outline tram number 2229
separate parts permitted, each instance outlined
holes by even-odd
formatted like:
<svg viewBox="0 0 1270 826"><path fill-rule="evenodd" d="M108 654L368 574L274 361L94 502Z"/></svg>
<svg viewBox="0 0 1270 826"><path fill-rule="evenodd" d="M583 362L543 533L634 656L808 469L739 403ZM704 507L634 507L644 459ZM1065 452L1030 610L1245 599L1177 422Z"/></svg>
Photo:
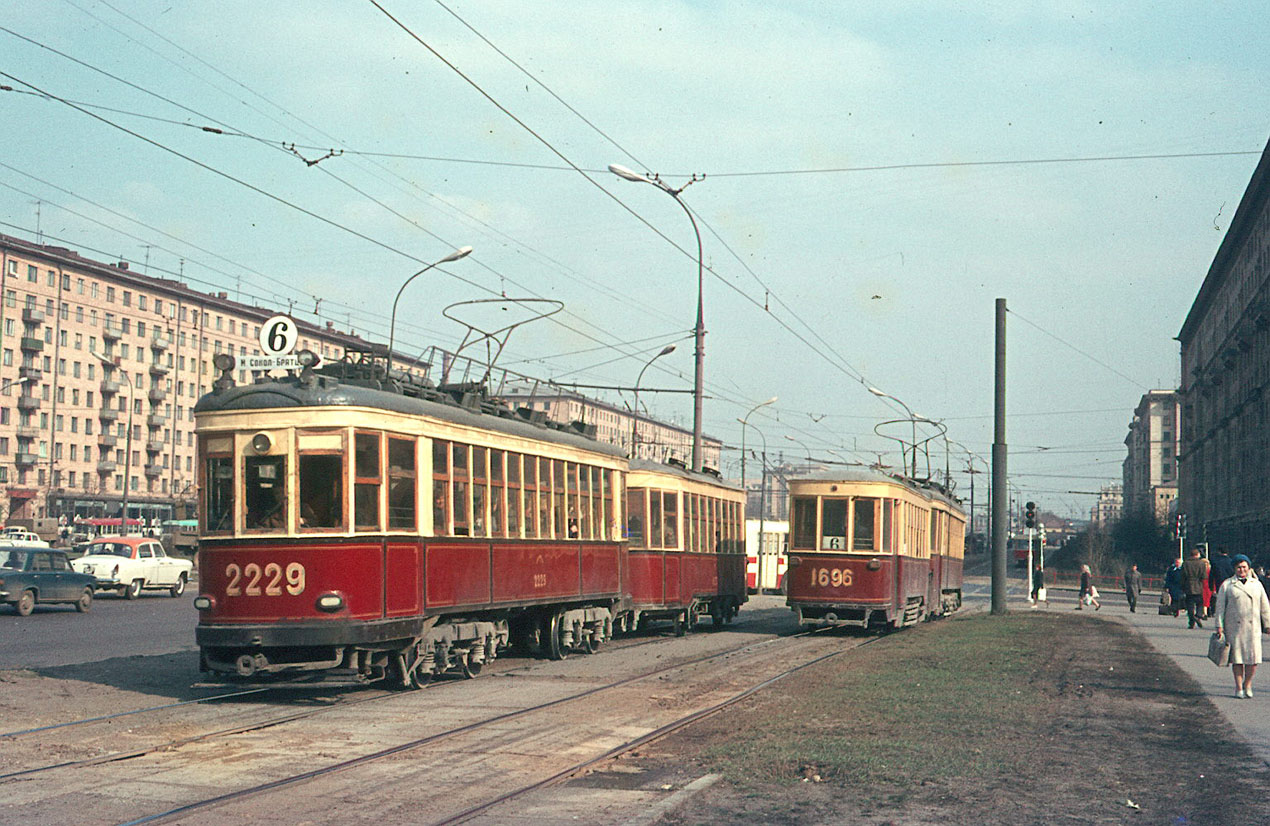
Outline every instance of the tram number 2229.
<svg viewBox="0 0 1270 826"><path fill-rule="evenodd" d="M853 575L851 569L839 568L812 568L810 572L810 583L815 586L828 587L850 587L853 582Z"/></svg>
<svg viewBox="0 0 1270 826"><path fill-rule="evenodd" d="M234 562L226 566L225 573L228 582L226 586L226 596L281 596L285 587L286 592L293 596L300 595L305 589L305 568L301 563L293 562L283 567L277 563L269 563L263 566L251 562L242 568Z"/></svg>

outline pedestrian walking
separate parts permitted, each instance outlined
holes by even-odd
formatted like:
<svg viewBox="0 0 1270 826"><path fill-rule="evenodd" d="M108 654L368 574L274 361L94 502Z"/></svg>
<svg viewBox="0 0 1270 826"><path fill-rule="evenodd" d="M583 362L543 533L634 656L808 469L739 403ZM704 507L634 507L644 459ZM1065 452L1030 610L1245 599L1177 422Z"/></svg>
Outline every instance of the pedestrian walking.
<svg viewBox="0 0 1270 826"><path fill-rule="evenodd" d="M1201 557L1198 548L1192 548L1189 553L1189 557L1183 565L1182 572L1183 583L1186 594L1186 607L1188 618L1188 628L1203 627L1202 621L1204 609L1203 599L1205 587L1208 581L1209 567L1208 560Z"/></svg>
<svg viewBox="0 0 1270 826"><path fill-rule="evenodd" d="M1030 596L1033 603L1038 602L1041 589L1044 588L1045 573L1042 567L1038 564L1033 572Z"/></svg>
<svg viewBox="0 0 1270 826"><path fill-rule="evenodd" d="M1214 613L1217 625L1216 633L1224 638L1230 646L1229 659L1235 684L1236 698L1249 698L1253 696L1251 685L1256 668L1262 659L1261 635L1270 627L1270 599L1257 577L1252 575L1250 559L1240 553L1233 558L1234 575L1224 581L1214 601Z"/></svg>
<svg viewBox="0 0 1270 826"><path fill-rule="evenodd" d="M1210 570L1208 576L1209 591L1206 597L1206 603L1209 609L1208 613L1210 617L1215 611L1215 596L1222 583L1227 579L1234 575L1234 563L1224 546L1218 546L1216 553L1210 560Z"/></svg>
<svg viewBox="0 0 1270 826"><path fill-rule="evenodd" d="M1100 604L1096 587L1092 584L1091 577L1091 570L1087 564L1082 564L1081 568L1080 591L1076 610L1082 610L1085 605L1093 605L1095 610L1100 610Z"/></svg>
<svg viewBox="0 0 1270 826"><path fill-rule="evenodd" d="M1131 564L1125 573L1123 578L1126 597L1131 612L1136 612L1136 606L1142 585L1142 580L1141 575L1136 564Z"/></svg>
<svg viewBox="0 0 1270 826"><path fill-rule="evenodd" d="M1164 587L1169 596L1169 605L1173 617L1176 618L1184 605L1186 594L1182 577L1183 562L1182 557L1178 556L1165 574Z"/></svg>
<svg viewBox="0 0 1270 826"><path fill-rule="evenodd" d="M1186 603L1186 589L1182 582L1182 557L1176 557L1165 573L1165 589L1168 593L1168 606L1172 611L1173 617L1178 615Z"/></svg>

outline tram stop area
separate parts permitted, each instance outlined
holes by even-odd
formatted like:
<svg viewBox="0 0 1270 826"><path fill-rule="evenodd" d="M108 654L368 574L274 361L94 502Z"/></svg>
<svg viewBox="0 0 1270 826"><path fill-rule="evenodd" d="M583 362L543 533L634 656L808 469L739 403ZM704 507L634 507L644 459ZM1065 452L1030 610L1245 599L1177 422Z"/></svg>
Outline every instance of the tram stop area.
<svg viewBox="0 0 1270 826"><path fill-rule="evenodd" d="M1050 588L1047 601L1033 607L1019 591L1005 615L989 616L986 599L976 600L953 618L874 637L844 635L844 641L868 642L790 676L743 702L644 748L616 770L664 788L684 789L673 808L632 818L629 823L690 824L987 824L1147 824L1245 826L1270 822L1270 666L1259 676L1251 699L1236 699L1230 668L1218 668L1206 658L1210 628L1188 630L1185 616L1158 615L1153 594L1144 593L1137 613L1130 613L1122 594L1104 593L1101 609L1076 611L1075 591ZM986 589L986 578L978 577L966 587ZM569 785L598 782L584 777Z"/></svg>

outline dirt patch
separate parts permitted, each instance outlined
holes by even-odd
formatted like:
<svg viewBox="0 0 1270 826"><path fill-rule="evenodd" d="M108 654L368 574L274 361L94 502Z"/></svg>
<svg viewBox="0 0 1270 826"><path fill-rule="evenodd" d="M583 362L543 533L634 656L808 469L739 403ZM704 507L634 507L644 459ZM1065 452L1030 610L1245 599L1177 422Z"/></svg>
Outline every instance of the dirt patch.
<svg viewBox="0 0 1270 826"><path fill-rule="evenodd" d="M1270 771L1238 738L1196 684L1126 625L1091 618L1034 613L997 618L978 616L909 629L795 674L750 699L622 760L626 771L641 770L657 780L719 772L726 778L660 822L675 825L749 822L779 824L834 823L905 826L932 824L1149 824L1233 826L1270 822Z"/></svg>

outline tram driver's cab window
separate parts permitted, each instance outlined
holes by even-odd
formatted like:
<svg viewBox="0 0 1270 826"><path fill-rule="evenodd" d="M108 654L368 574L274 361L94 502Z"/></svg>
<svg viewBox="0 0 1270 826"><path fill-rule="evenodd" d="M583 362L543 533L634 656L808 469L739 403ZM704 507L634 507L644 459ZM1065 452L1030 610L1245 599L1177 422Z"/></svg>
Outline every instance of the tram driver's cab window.
<svg viewBox="0 0 1270 826"><path fill-rule="evenodd" d="M343 490L344 464L342 454L309 454L301 453L298 461L299 477L300 519L299 528L304 529L329 529L342 528L344 524L343 508L344 496Z"/></svg>
<svg viewBox="0 0 1270 826"><path fill-rule="evenodd" d="M627 535L631 548L646 548L645 527L646 523L645 508L645 488L635 488L627 490Z"/></svg>
<svg viewBox="0 0 1270 826"><path fill-rule="evenodd" d="M833 499L825 498L822 503L821 528L821 550L847 550L847 509L848 501L844 499Z"/></svg>
<svg viewBox="0 0 1270 826"><path fill-rule="evenodd" d="M205 530L209 533L233 531L234 526L234 477L232 456L208 456L206 460L206 487Z"/></svg>
<svg viewBox="0 0 1270 826"><path fill-rule="evenodd" d="M262 456L249 456L244 459L244 494L246 510L243 529L250 531L281 531L286 529L285 463L284 457Z"/></svg>
<svg viewBox="0 0 1270 826"><path fill-rule="evenodd" d="M852 550L873 550L875 546L875 523L876 499L870 498L858 498L853 501L853 519Z"/></svg>
<svg viewBox="0 0 1270 826"><path fill-rule="evenodd" d="M792 504L793 518L791 528L791 542L794 550L814 550L816 546L816 499L812 497L794 497Z"/></svg>

